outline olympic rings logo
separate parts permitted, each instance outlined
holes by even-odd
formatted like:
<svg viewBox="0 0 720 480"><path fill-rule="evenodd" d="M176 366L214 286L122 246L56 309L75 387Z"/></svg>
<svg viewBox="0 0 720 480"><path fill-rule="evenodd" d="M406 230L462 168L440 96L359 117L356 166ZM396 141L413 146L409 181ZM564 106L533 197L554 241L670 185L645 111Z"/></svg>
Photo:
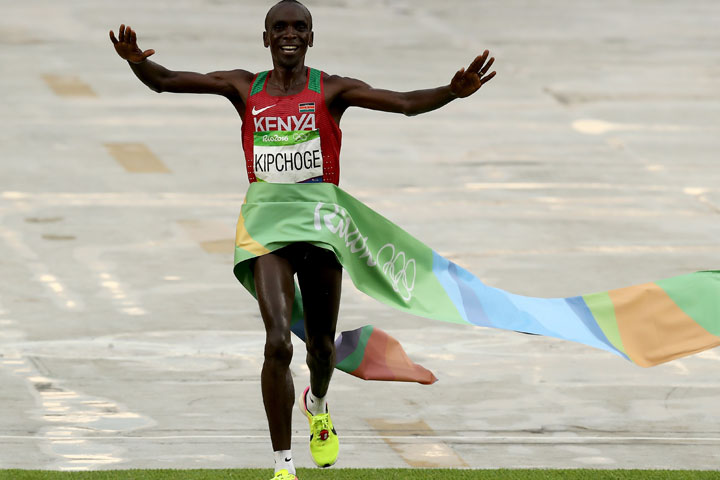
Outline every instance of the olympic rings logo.
<svg viewBox="0 0 720 480"><path fill-rule="evenodd" d="M300 132L294 132L293 139L295 142L300 143L305 142L308 140L310 132L298 131Z"/></svg>
<svg viewBox="0 0 720 480"><path fill-rule="evenodd" d="M379 250L377 256L377 263L381 268L384 274L390 279L393 289L406 301L410 301L415 284L417 271L415 259L408 259L404 251L400 251L396 252L395 246L389 242ZM382 255L385 251L385 256Z"/></svg>
<svg viewBox="0 0 720 480"><path fill-rule="evenodd" d="M369 237L363 235L346 210L334 203L327 206L334 206L332 213L322 214L322 209L326 204L318 201L314 213L314 229L320 231L325 227L330 232L338 236L344 245L349 248L350 253L359 254L359 260L365 259L368 267L378 267L389 280L393 288L406 302L410 300L415 286L417 271L415 258L407 258L405 251L397 251L395 245L391 243L387 243L379 250L374 260L369 243ZM337 220L337 224L332 222Z"/></svg>

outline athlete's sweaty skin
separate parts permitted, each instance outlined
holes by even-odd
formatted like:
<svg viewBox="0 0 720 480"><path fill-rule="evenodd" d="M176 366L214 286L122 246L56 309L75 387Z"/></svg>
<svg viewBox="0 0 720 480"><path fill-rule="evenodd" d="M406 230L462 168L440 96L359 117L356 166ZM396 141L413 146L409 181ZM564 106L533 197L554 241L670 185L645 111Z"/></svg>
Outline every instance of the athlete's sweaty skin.
<svg viewBox="0 0 720 480"><path fill-rule="evenodd" d="M291 443L291 413L294 400L294 388L289 368L292 352L290 337L291 310L294 298L293 274L297 273L304 306L308 365L312 392L319 397L325 396L335 364L334 340L340 297L342 271L337 260L322 249L305 244L297 244L257 258L254 271L258 302L266 331L265 359L261 376L262 392L274 451L289 450ZM350 107L359 107L411 116L437 109L456 99L470 96L494 77L496 72L487 73L494 61L487 50L472 61L468 67L457 71L448 85L424 90L400 92L374 88L361 80L333 75L323 76L325 100L331 114L338 126L345 111ZM156 92L197 93L225 95L243 119L254 74L244 70L218 71L205 74L170 70L148 59L155 51L151 49L142 51L138 46L136 32L129 26L121 25L117 36L110 30L110 38L119 56L128 61L133 72L143 83ZM269 9L262 38L265 47L270 49L273 71L266 88L269 95L284 96L297 94L304 89L307 79L305 59L308 48L313 46L312 18L309 11L300 3L282 2Z"/></svg>

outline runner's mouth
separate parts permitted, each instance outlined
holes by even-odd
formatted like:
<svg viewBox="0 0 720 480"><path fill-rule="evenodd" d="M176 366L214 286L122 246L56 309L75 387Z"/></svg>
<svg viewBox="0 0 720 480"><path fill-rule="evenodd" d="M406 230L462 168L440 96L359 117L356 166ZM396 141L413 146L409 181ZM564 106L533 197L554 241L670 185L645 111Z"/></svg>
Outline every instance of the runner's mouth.
<svg viewBox="0 0 720 480"><path fill-rule="evenodd" d="M281 51L291 53L295 52L300 48L297 46L281 46L280 49Z"/></svg>

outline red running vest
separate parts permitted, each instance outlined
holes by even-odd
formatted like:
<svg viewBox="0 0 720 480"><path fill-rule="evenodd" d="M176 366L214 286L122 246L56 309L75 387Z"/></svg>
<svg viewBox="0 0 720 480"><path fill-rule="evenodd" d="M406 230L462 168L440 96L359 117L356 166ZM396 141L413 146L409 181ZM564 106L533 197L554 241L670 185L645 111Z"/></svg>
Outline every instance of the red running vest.
<svg viewBox="0 0 720 480"><path fill-rule="evenodd" d="M275 183L298 183L323 182L339 184L339 158L342 134L339 127L330 114L325 102L322 72L308 67L308 77L305 89L298 94L287 96L270 96L265 88L272 72L266 71L257 74L250 89L242 125L242 143L246 159L247 174L249 182L263 181Z"/></svg>

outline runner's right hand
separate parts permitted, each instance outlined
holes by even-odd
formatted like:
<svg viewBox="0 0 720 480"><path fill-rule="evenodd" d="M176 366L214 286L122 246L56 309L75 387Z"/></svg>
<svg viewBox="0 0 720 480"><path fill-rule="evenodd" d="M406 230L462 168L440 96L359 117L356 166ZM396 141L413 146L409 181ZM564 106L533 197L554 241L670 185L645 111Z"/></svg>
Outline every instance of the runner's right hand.
<svg viewBox="0 0 720 480"><path fill-rule="evenodd" d="M118 40L111 29L110 34L110 38L114 46L116 51L120 57L132 63L140 63L156 52L152 49L142 51L138 46L136 33L128 26L121 24L119 28Z"/></svg>

